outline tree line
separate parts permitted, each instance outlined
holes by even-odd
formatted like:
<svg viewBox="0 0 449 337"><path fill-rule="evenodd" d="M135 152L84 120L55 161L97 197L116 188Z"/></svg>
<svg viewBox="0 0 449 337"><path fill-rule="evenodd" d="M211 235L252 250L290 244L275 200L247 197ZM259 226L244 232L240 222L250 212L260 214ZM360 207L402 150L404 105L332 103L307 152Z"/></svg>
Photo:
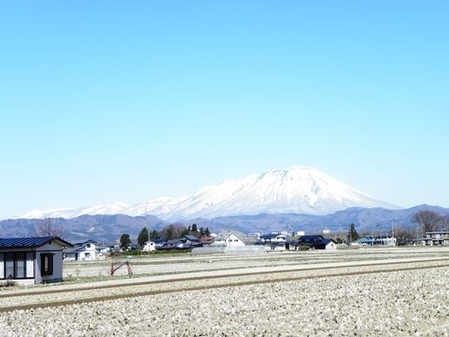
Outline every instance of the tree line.
<svg viewBox="0 0 449 337"><path fill-rule="evenodd" d="M423 237L424 233L428 232L443 231L449 230L449 217L445 217L434 211L428 210L424 210L415 213L411 218L412 222L416 224L417 228L398 226L392 228L392 234L396 237L398 245L408 244L416 241ZM347 237L349 242L353 242L361 236L357 232L353 223L350 223L349 229Z"/></svg>
<svg viewBox="0 0 449 337"><path fill-rule="evenodd" d="M144 246L146 242L161 239L165 240L169 240L178 239L185 235L192 235L198 238L204 236L210 236L209 228L198 227L195 223L187 227L181 225L175 224L171 224L164 227L159 231L155 230L149 231L147 227L143 227L139 233L137 239L137 245L140 250ZM132 243L132 241L129 234L125 233L120 236L119 244L121 249L127 249Z"/></svg>

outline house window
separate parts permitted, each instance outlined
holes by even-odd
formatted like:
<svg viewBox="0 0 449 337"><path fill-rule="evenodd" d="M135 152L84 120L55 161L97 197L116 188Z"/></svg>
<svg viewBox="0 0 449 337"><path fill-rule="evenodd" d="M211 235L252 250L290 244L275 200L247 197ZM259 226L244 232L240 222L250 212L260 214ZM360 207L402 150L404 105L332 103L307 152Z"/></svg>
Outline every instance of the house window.
<svg viewBox="0 0 449 337"><path fill-rule="evenodd" d="M5 264L4 259L4 254L0 254L0 279L4 279L5 278L4 273Z"/></svg>
<svg viewBox="0 0 449 337"><path fill-rule="evenodd" d="M0 279L17 279L34 278L34 254L31 252L17 252L13 253L0 253Z"/></svg>
<svg viewBox="0 0 449 337"><path fill-rule="evenodd" d="M25 272L25 265L26 267L25 260L25 253L21 252L20 253L16 253L15 256L14 266L15 272L14 278L25 278L26 273Z"/></svg>
<svg viewBox="0 0 449 337"><path fill-rule="evenodd" d="M5 278L14 278L14 254L12 253L5 253Z"/></svg>
<svg viewBox="0 0 449 337"><path fill-rule="evenodd" d="M33 278L34 276L34 253L30 252L29 252L27 253L26 254L26 278Z"/></svg>
<svg viewBox="0 0 449 337"><path fill-rule="evenodd" d="M44 276L52 275L53 273L53 254L41 254L41 275Z"/></svg>

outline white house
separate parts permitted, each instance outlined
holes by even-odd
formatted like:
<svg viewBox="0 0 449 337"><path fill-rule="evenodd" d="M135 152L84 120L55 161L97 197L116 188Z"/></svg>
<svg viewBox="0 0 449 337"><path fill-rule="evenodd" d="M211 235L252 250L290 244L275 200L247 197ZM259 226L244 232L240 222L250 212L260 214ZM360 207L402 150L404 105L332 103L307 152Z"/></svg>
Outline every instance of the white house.
<svg viewBox="0 0 449 337"><path fill-rule="evenodd" d="M244 234L236 231L226 231L218 234L215 240L213 245L216 245L228 247L242 247L246 245L246 239Z"/></svg>
<svg viewBox="0 0 449 337"><path fill-rule="evenodd" d="M97 242L92 240L88 240L80 243L75 243L72 248L66 249L64 255L65 259L69 260L84 261L89 261L97 259L97 250L96 246Z"/></svg>
<svg viewBox="0 0 449 337"><path fill-rule="evenodd" d="M142 249L142 251L149 252L154 251L156 250L156 246L155 242L151 241L147 241L149 242L146 242Z"/></svg>
<svg viewBox="0 0 449 337"><path fill-rule="evenodd" d="M324 249L327 250L336 250L337 248L337 244L334 240L330 239L327 239L325 242L325 244Z"/></svg>
<svg viewBox="0 0 449 337"><path fill-rule="evenodd" d="M52 236L50 237L3 238L0 238L0 283L6 283L10 281L20 285L28 285L61 281L63 274L63 250L67 247L73 247L70 243L57 237Z"/></svg>
<svg viewBox="0 0 449 337"><path fill-rule="evenodd" d="M287 241L288 235L281 233L268 233L270 234L265 234L260 236L260 240L265 243L284 243Z"/></svg>

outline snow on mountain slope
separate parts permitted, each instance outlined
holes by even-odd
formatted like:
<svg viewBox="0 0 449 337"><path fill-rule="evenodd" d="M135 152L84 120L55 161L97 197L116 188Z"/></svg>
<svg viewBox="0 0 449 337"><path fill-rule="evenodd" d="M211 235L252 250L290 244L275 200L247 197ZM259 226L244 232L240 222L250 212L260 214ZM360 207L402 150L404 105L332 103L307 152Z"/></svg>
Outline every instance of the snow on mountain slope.
<svg viewBox="0 0 449 337"><path fill-rule="evenodd" d="M133 216L149 214L154 215L166 220L177 220L200 217L205 218L234 215L251 215L263 213L299 213L320 215L331 213L351 207L375 208L373 207L397 208L389 204L372 198L328 176L316 169L304 167L295 167L285 170L274 170L258 175L253 175L235 180L228 180L216 185L206 187L195 193L175 198L158 198L142 204L130 205L125 203L97 206L75 210L61 210L45 212L34 211L24 216L28 218L39 214L43 217L52 217L56 216L70 218L85 214L125 214Z"/></svg>
<svg viewBox="0 0 449 337"><path fill-rule="evenodd" d="M91 215L100 214L125 214L129 208L133 207L134 205L126 203L120 202L116 202L118 203L103 205L99 205L83 208L73 210L65 208L42 211L37 210L31 211L19 217L28 219L35 218L48 218L46 217L57 218L59 217L64 218L72 218L87 214Z"/></svg>

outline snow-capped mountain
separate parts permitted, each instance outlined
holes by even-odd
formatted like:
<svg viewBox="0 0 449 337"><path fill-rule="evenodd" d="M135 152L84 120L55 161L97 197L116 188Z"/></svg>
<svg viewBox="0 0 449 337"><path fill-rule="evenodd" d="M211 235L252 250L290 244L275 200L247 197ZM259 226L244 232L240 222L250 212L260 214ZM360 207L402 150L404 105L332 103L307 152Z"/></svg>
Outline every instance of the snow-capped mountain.
<svg viewBox="0 0 449 337"><path fill-rule="evenodd" d="M46 211L35 211L25 214L22 218L32 218L55 217L71 218L86 214L124 214L132 216L147 215L151 214L165 220L177 220L199 218L210 218L234 215L251 215L263 213L298 213L319 215L328 214L351 207L375 208L373 207L393 208L397 207L382 201L377 200L346 185L313 168L301 167L294 167L286 170L274 170L258 175L253 175L234 180L228 180L216 185L206 187L195 193L175 198L159 198L141 204L133 205L124 203L96 206L74 210L62 209Z"/></svg>

